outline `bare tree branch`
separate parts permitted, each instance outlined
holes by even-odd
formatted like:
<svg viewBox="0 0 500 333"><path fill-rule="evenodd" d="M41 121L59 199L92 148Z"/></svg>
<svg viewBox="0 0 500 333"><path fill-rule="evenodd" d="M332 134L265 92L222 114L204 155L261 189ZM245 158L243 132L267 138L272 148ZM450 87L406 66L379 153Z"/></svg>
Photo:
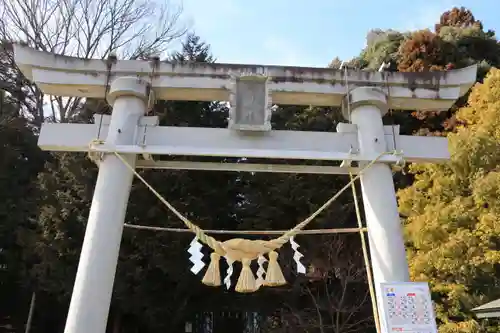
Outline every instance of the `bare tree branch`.
<svg viewBox="0 0 500 333"><path fill-rule="evenodd" d="M164 55L172 42L187 32L180 22L182 7L173 5L167 1L162 4L154 0L10 0L0 3L0 38L4 43L23 42L36 49L63 55L85 58L105 58L112 53L121 58L136 59L156 55ZM0 81L5 78L2 88L15 96L30 101L19 101L39 126L48 112L55 121L69 121L75 116L83 100L78 98L45 97L37 88L25 80L15 64L10 50L2 48L0 56ZM51 105L44 113L43 108L44 102Z"/></svg>
<svg viewBox="0 0 500 333"><path fill-rule="evenodd" d="M309 249L315 253L307 253L313 258L306 276L308 281L300 284L299 293L294 295L286 304L284 317L288 325L289 332L298 331L305 331L327 333L362 333L374 327L373 317L365 271L359 244L344 236L325 238Z"/></svg>

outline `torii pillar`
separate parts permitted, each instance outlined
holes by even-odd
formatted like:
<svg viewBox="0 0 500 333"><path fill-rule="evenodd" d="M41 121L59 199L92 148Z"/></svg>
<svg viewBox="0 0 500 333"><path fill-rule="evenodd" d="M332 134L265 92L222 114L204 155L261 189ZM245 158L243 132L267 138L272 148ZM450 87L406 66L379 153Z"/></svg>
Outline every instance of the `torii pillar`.
<svg viewBox="0 0 500 333"><path fill-rule="evenodd" d="M65 57L35 50L16 44L14 48L16 63L26 77L35 83L46 94L92 98L106 98L106 84L112 78L108 100L113 106L112 116L103 116L94 124L43 124L37 144L44 150L57 151L88 152L90 141L98 139L106 142L91 149L103 154L66 324L65 333L105 333L126 208L134 175L112 154L116 152L126 157L129 164L137 168L157 168L226 171L279 172L326 174L346 174L360 170L340 167L304 165L296 162L285 166L271 163L271 159L356 161L361 165L374 160L380 153L397 149L403 151L405 160L412 163L443 163L450 159L447 138L400 135L393 127L383 126L382 119L388 108L399 110L446 110L471 87L476 78L477 66L439 73L392 73L341 71L323 68L226 64L177 64L142 61L118 61L110 67L104 61ZM388 333L381 304L381 282L404 282L410 280L390 164L398 163L399 157L387 153L361 176L361 181L375 284L383 333ZM231 106L229 128L205 128L158 126L157 117L144 117L147 97L151 89L159 100L230 101ZM345 105L346 92L349 114L344 114L353 124L339 126L337 132L273 131L270 121L271 104L289 105L338 106ZM240 163L221 163L157 160L151 157L160 155L208 156L270 159L264 164Z"/></svg>
<svg viewBox="0 0 500 333"><path fill-rule="evenodd" d="M104 153L99 165L99 170L85 234L64 333L105 333L123 229L123 225L133 178L133 173L112 153ZM145 114L148 95L149 83L137 77L119 77L112 82L107 98L113 109L106 141L118 145L129 145L134 143L137 126L141 117ZM123 156L131 166L135 166L137 154L127 154Z"/></svg>
<svg viewBox="0 0 500 333"><path fill-rule="evenodd" d="M410 281L402 228L399 215L391 167L386 163L375 163L360 176L367 229L374 283L376 287L385 282L403 282ZM357 128L360 154L372 155L376 156L381 153L386 152L389 145L386 141L382 118L388 111L387 95L380 89L371 87L358 87L349 92L348 100L350 104L350 115L345 112L349 110L344 109L344 114ZM381 332L387 332L385 317L378 306ZM382 304L381 288L375 288L378 304Z"/></svg>

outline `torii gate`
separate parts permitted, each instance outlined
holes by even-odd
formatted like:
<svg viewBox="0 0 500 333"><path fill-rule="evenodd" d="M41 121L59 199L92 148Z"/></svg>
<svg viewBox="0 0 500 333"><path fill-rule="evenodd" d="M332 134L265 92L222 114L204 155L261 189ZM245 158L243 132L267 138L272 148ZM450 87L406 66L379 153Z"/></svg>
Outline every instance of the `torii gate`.
<svg viewBox="0 0 500 333"><path fill-rule="evenodd" d="M356 161L363 164L374 159L382 152L396 149L403 152L406 161L440 163L450 159L446 138L406 136L381 122L388 109L419 110L446 110L473 85L476 78L476 66L445 72L405 73L373 72L319 68L194 63L183 65L155 61L121 60L111 63L104 60L87 60L42 52L20 45L14 45L15 60L24 75L35 83L45 94L99 98L106 98L113 107L112 116L99 116L95 124L43 124L38 143L43 150L87 152L92 139L104 139L106 144L93 148L102 153L115 151L125 155L128 162L138 168L153 168L346 174L347 168L292 165L154 161L152 155L216 156L278 159ZM100 166L64 333L105 333L124 221L133 175L114 154L105 154ZM378 304L383 301L381 283L409 281L409 273L390 164L398 162L398 156L386 155L361 176L362 191ZM197 128L159 126L157 117L145 115L147 104L152 100L231 101L229 128ZM271 104L289 105L344 106L343 113L353 124L339 124L336 133L271 130ZM379 308L383 333L388 331L383 308ZM107 82L112 82L108 92Z"/></svg>

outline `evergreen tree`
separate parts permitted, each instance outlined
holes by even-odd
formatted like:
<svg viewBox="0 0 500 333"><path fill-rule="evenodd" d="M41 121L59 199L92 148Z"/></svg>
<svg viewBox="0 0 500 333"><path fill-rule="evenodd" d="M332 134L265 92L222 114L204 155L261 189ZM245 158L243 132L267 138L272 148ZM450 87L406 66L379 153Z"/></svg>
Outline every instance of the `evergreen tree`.
<svg viewBox="0 0 500 333"><path fill-rule="evenodd" d="M401 124L403 133L442 135L457 130L449 135L453 157L448 165L411 166L413 185L399 193L401 211L406 217L406 229L412 276L416 279L430 280L442 333L474 333L482 328L469 313L472 307L499 297L499 208L497 202L499 178L500 73L494 69L486 80L447 113L393 112L384 121ZM202 326L201 321L211 318L216 328L222 312L258 311L267 331L304 331L367 332L373 325L358 235L297 236L309 273L304 277L296 278L289 247L280 250L280 263L290 284L281 288L269 288L252 295L243 295L203 286L189 270L187 248L193 235L124 229L109 322L110 330L124 332L183 331L185 322L195 323L195 332ZM1 311L11 317L0 322L22 327L31 291L37 290L39 307L53 309L50 313L37 313L33 332L44 332L63 327L72 288L97 172L97 168L83 154L67 153L44 154L36 146L36 132L19 116L23 107L33 113L39 112L39 105L34 104L16 88L30 84L7 74L9 89L19 103L13 104L0 94L1 117L0 134L3 144L1 169L4 192L0 201L0 273ZM220 229L288 229L315 210L347 181L346 177L303 175L190 171L142 170L141 174L174 206L203 228ZM360 69L377 70L383 62L391 62L390 71L414 71L447 70L481 63L480 82L488 70L500 64L499 45L492 31L485 31L481 23L466 8L454 8L442 15L435 29L406 33L390 30L372 30L368 35L366 48L349 65ZM158 101L153 112L164 126L227 127L228 107L220 102ZM273 129L332 131L342 119L338 108L278 106L272 114ZM139 181L134 181L125 223L155 226L184 227ZM355 226L353 198L346 193L310 225L319 228ZM173 53L168 60L177 63L214 62L209 46L192 33L186 37L179 52ZM70 121L90 123L94 113L110 113L111 109L101 100L87 99ZM0 57L0 75L6 76L11 55L10 44L5 44ZM486 323L482 332L498 332L498 322ZM239 159L198 158L202 160L239 162ZM336 58L329 66L339 68L341 61ZM15 298L21 307L8 310ZM176 160L190 160L194 158L168 156Z"/></svg>
<svg viewBox="0 0 500 333"><path fill-rule="evenodd" d="M0 189L3 189L0 193L0 295L0 327L7 329L17 330L23 327L28 311L31 293L34 287L29 272L29 264L23 250L26 240L26 231L30 229L36 207L33 194L36 189L36 175L43 166L44 155L36 145L36 137L26 120L18 117L18 106L12 102L4 91L0 90L0 157Z"/></svg>
<svg viewBox="0 0 500 333"><path fill-rule="evenodd" d="M375 29L370 31L367 35L366 41L367 45L358 58L358 68L366 68L370 70L378 70L383 63L388 63L392 64L391 70L395 70L394 66L396 65L398 59L397 58L399 48L401 44L408 35L394 30L385 30Z"/></svg>
<svg viewBox="0 0 500 333"><path fill-rule="evenodd" d="M298 236L297 241L301 246L301 251L305 256L302 261L309 267L306 277L296 276L292 255L287 246L280 250L280 264L290 285L277 289L270 289L259 292L272 309L270 313L276 329L286 327L292 331L313 330L330 330L339 332L365 332L374 325L370 305L365 271L361 255L361 248L358 234ZM306 218L317 209L347 182L349 178L342 176L294 174L243 173L240 177L244 188L244 203L240 207L239 215L246 229L289 229ZM335 131L336 125L343 120L339 108L328 108L285 106L276 108L271 119L273 128L277 130L319 131ZM343 195L311 223L310 228L331 228L356 227L353 199L349 192ZM272 163L301 163L296 161L273 160Z"/></svg>
<svg viewBox="0 0 500 333"><path fill-rule="evenodd" d="M183 327L185 321L195 309L205 306L198 300L205 299L207 304L213 303L209 296L213 294L211 289L202 287L198 277L194 277L189 270L187 249L192 238L191 234L156 233L126 229L123 236L113 298L110 325L132 332L137 328L154 331ZM37 260L34 270L40 289L52 295L58 295L61 302L68 302L74 280L97 171L96 167L82 154L68 153L54 153L39 177L39 202L38 227L34 252ZM235 223L231 210L240 199L237 193L237 174L194 171L183 171L147 170L140 173L178 209L205 228L229 228ZM180 126L227 127L228 109L215 102L185 102L159 101L152 113L160 118L160 125ZM144 185L136 180L132 189L126 219L126 223L159 226L170 226L183 227L182 222L172 215ZM181 51L172 55L171 60L181 62L212 61L208 46L192 35L188 35ZM79 121L91 119L92 110L102 109L98 100L90 100L80 113ZM66 309L59 316L59 322L63 321Z"/></svg>
<svg viewBox="0 0 500 333"><path fill-rule="evenodd" d="M391 30L386 31L378 30L373 30L368 34L366 47L358 58L352 60L361 68L377 70L383 62L389 62L393 65L389 69L407 72L437 70L448 70L461 68L475 64L479 64L478 78L480 82L489 69L500 65L500 46L492 30L484 31L482 24L473 15L467 8L455 8L442 14L434 31L424 30L407 33L401 33ZM454 115L458 108L466 104L467 95L457 101L454 107L445 112L396 112L387 117L387 121L391 123L395 122L401 125L401 130L403 134L441 135L454 129L456 122Z"/></svg>

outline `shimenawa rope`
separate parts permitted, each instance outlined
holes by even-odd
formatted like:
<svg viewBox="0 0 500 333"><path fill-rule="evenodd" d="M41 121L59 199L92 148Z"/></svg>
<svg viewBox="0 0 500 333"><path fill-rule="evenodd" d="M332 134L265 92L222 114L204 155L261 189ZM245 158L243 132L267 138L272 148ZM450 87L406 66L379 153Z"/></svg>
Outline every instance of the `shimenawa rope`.
<svg viewBox="0 0 500 333"><path fill-rule="evenodd" d="M369 163L339 191L307 218L279 237L268 241L262 240L252 240L236 238L221 242L210 236L202 229L179 212L138 173L118 152L114 151L113 153L146 187L193 232L200 241L210 247L214 252L211 256L211 261L203 279L203 283L214 286L220 286L219 260L223 255L229 262L240 261L243 267L235 289L239 292L252 292L257 290L260 286L256 282L250 267L250 262L265 254L269 255L269 262L265 280L263 286L277 286L287 284L277 261L278 254L275 250L280 248L305 227L318 215L334 201L347 189L370 167L385 155L394 153L388 152L382 153ZM94 145L100 145L104 144L104 140L93 140L89 146L89 157L93 159L102 157L101 154L95 154Z"/></svg>

